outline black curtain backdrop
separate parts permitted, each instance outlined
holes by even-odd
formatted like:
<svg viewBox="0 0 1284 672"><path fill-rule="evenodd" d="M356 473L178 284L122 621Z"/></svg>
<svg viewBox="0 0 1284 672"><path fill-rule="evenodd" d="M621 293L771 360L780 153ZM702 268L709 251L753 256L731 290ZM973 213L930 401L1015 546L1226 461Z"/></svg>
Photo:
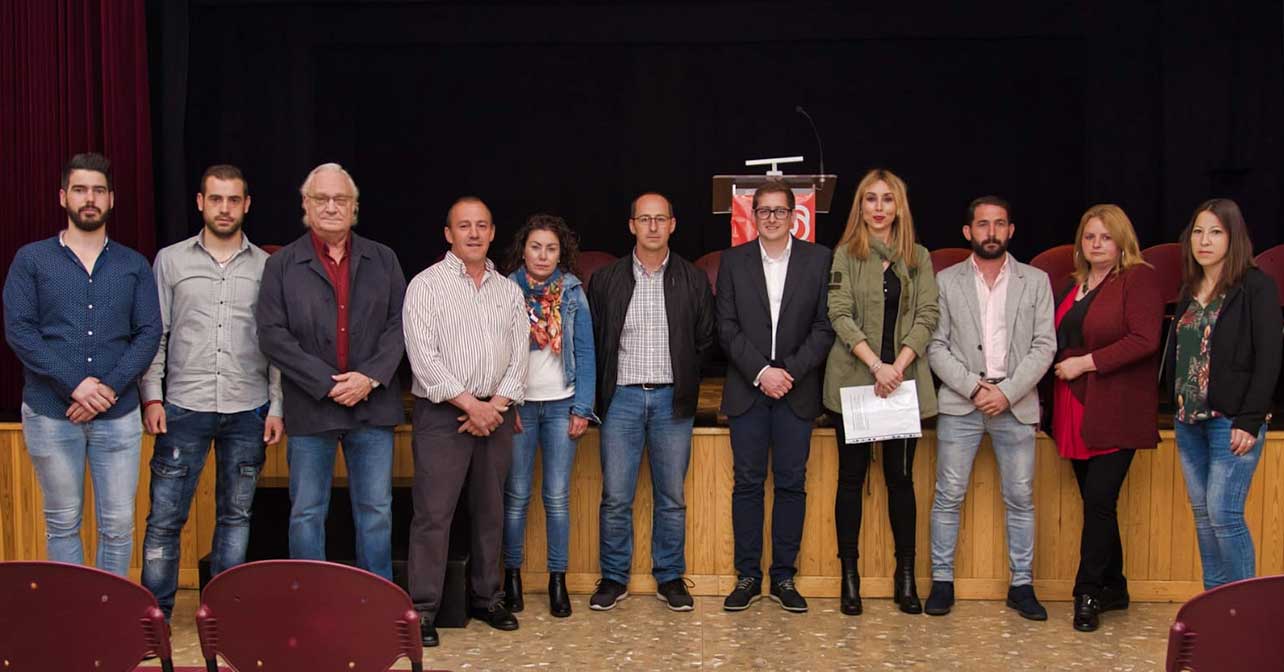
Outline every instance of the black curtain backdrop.
<svg viewBox="0 0 1284 672"><path fill-rule="evenodd" d="M803 153L809 160L793 172L817 170L815 140L794 105L809 109L825 138L826 169L841 176L834 212L820 218L818 241L832 245L841 234L857 180L870 166L888 166L907 180L918 233L929 248L960 246L962 211L972 197L993 191L1013 201L1017 232L1012 251L1022 259L1071 239L1080 214L1091 202L1114 201L1129 211L1144 246L1174 240L1197 203L1213 195L1235 197L1245 209L1258 250L1281 241L1284 87L1280 2L1240 2L1230 7L1191 0L1027 3L1011 1L943 8L934 3L502 2L311 2L176 0L151 4L160 241L173 242L199 229L191 193L205 165L235 162L250 176L254 200L246 231L258 243L285 243L301 233L298 185L311 167L326 160L344 163L362 187L360 232L395 247L408 274L431 264L446 248L440 231L447 205L460 194L478 194L492 206L502 246L526 215L541 210L562 214L581 232L583 247L623 254L630 248L626 211L633 195L652 188L671 195L679 220L672 247L688 259L729 245L727 216L710 214L712 174L743 172L743 159Z"/></svg>

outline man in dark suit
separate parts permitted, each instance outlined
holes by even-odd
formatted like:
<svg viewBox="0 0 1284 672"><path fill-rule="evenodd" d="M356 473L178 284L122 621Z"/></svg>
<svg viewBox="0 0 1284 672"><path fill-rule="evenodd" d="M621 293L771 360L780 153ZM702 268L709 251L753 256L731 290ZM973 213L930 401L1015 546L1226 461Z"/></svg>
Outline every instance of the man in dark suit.
<svg viewBox="0 0 1284 672"><path fill-rule="evenodd" d="M742 611L762 596L761 554L764 484L770 451L774 488L770 597L790 612L806 612L807 603L794 587L795 561L801 540L805 511L805 478L813 419L821 413L822 367L835 336L827 315L827 280L832 255L828 249L792 237L795 196L784 184L773 182L759 188L753 196L753 214L759 238L723 252L717 281L716 310L720 342L729 362L721 409L729 416L734 465L733 516L737 585L724 601L724 610Z"/></svg>
<svg viewBox="0 0 1284 672"><path fill-rule="evenodd" d="M406 282L396 255L389 247L352 233L359 208L359 193L354 179L338 164L325 163L311 171L300 190L307 232L266 260L255 313L260 349L281 372L291 499L289 545L291 558L325 560L325 528L337 445L342 444L356 532L356 562L361 568L391 580L391 476L395 426L404 421L401 392L395 378L404 350L401 318Z"/></svg>

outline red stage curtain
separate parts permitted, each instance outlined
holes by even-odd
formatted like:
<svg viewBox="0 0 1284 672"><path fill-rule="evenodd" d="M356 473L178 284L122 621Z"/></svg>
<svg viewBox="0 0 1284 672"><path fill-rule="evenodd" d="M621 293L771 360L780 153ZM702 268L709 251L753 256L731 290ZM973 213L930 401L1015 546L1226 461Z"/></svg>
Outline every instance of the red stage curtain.
<svg viewBox="0 0 1284 672"><path fill-rule="evenodd" d="M71 154L97 150L112 159L116 200L109 226L109 236L152 257L155 237L147 47L144 0L0 0L0 195L0 264L5 275L17 249L24 244L53 234L67 225L57 197L61 167ZM20 404L22 372L17 360L6 345L0 355L0 411L14 412Z"/></svg>

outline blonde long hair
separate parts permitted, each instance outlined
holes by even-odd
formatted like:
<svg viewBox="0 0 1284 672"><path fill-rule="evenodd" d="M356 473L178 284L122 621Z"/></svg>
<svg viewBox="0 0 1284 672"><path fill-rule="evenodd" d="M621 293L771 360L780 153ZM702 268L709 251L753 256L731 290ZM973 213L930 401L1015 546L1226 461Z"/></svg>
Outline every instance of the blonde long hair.
<svg viewBox="0 0 1284 672"><path fill-rule="evenodd" d="M1138 239L1130 220L1122 208L1114 204L1099 204L1089 207L1082 216L1075 235L1073 259L1075 268L1073 276L1078 284L1086 283L1091 266L1082 253L1082 238L1087 224L1092 218L1100 219L1111 238L1120 249L1120 254L1112 273L1116 274L1137 265L1149 265L1141 255Z"/></svg>
<svg viewBox="0 0 1284 672"><path fill-rule="evenodd" d="M908 201L907 187L904 181L889 170L879 168L868 171L857 186L854 200L839 247L846 246L849 255L860 260L868 259L870 248L870 235L863 219L862 210L863 195L878 181L886 183L893 196L896 207L896 214L891 226L891 249L910 268L916 267L917 257L915 251L916 237Z"/></svg>

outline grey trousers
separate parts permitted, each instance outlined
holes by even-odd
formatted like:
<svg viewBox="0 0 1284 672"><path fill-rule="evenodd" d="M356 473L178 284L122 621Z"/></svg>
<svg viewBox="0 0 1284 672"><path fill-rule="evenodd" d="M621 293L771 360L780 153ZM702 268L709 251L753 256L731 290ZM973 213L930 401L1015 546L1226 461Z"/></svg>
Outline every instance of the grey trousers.
<svg viewBox="0 0 1284 672"><path fill-rule="evenodd" d="M470 572L473 608L487 608L503 599L501 564L504 514L503 489L512 458L514 408L505 413L503 423L487 438L458 432L461 411L449 403L436 404L418 397L412 410L414 469L413 497L414 513L410 533L408 568L410 594L416 609L434 619L441 603L451 525L462 488L468 486L467 501L471 517Z"/></svg>

